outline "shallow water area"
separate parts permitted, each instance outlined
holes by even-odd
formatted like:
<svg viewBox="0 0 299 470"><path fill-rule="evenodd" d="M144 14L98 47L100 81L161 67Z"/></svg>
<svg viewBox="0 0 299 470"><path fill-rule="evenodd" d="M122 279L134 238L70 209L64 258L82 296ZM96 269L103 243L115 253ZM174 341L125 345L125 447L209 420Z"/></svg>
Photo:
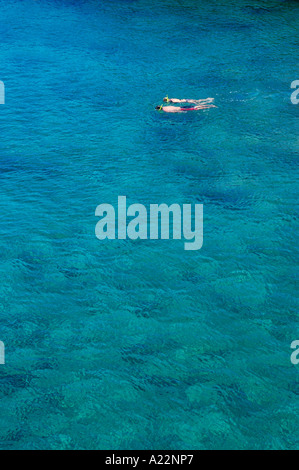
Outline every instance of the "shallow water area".
<svg viewBox="0 0 299 470"><path fill-rule="evenodd" d="M297 50L299 2L242 0L232 7L229 1L172 0L52 1L0 1L0 78L5 84L5 105L0 106L0 192L0 338L6 345L6 364L0 366L0 449L298 449L298 368L290 363L290 343L298 337L296 276L298 109L290 100L292 81L298 79ZM204 243L201 251L184 252L182 240L132 240L99 241L95 236L95 208L104 202L117 206L117 196L126 194L129 204L176 203L204 204ZM216 109L171 115L154 111L166 95L177 98L215 98Z"/></svg>

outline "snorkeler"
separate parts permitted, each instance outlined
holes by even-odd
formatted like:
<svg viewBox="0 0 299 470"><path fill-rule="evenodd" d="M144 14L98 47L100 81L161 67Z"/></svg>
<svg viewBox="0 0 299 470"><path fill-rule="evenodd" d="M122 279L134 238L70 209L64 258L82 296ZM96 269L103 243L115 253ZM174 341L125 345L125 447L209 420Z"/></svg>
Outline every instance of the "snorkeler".
<svg viewBox="0 0 299 470"><path fill-rule="evenodd" d="M198 99L200 100L190 99L181 99L183 100L172 98L171 100L167 95L164 99L163 97L163 101L169 103L191 103L199 105L200 104L205 104L214 101L214 98Z"/></svg>
<svg viewBox="0 0 299 470"><path fill-rule="evenodd" d="M212 107L216 107L215 105L211 104L203 104L193 107L187 107L167 106L162 106L164 105L156 106L155 110L162 111L169 113L178 113L192 111L196 111L202 109L207 109Z"/></svg>

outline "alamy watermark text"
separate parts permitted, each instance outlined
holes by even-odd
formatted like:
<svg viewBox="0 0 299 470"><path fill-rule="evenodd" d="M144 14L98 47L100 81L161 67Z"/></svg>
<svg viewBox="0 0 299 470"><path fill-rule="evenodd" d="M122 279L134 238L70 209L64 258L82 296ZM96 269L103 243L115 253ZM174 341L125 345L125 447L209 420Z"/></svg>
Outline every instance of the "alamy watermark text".
<svg viewBox="0 0 299 470"><path fill-rule="evenodd" d="M296 80L291 83L291 87L292 89L296 89L291 95L291 100L292 104L293 104L297 105L299 102L299 97L298 99L299 91L299 80Z"/></svg>
<svg viewBox="0 0 299 470"><path fill-rule="evenodd" d="M199 250L203 244L203 204L195 204L194 215L192 219L192 208L191 204L183 204L182 209L179 204L173 204L169 206L166 204L150 204L149 214L144 204L132 204L127 209L126 196L118 196L117 219L116 212L113 206L109 204L101 204L96 208L95 215L101 218L96 225L95 231L96 237L100 240L108 239L113 240L117 238L120 239L143 240L147 239L156 240L160 238L163 240L170 239L170 226L172 217L172 238L176 240L182 239L182 234L185 240L184 247L185 250ZM129 216L131 220L126 220Z"/></svg>
<svg viewBox="0 0 299 470"><path fill-rule="evenodd" d="M5 346L3 342L1 340L0 343L0 365L4 365L5 363Z"/></svg>
<svg viewBox="0 0 299 470"><path fill-rule="evenodd" d="M3 82L1 80L0 83L0 105L3 104L5 104L5 87Z"/></svg>
<svg viewBox="0 0 299 470"><path fill-rule="evenodd" d="M296 340L291 343L291 349L292 349L296 350L292 353L291 358L291 363L295 365L298 365L299 363L299 340Z"/></svg>

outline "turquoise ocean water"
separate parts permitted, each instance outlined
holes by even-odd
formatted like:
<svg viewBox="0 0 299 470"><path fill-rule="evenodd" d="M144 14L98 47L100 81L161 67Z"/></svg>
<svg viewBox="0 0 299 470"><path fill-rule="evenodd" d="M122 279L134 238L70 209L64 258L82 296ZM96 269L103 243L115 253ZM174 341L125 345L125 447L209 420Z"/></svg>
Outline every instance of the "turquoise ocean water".
<svg viewBox="0 0 299 470"><path fill-rule="evenodd" d="M0 106L0 192L0 339L6 344L6 364L0 366L0 449L294 449L299 447L298 367L290 364L291 342L299 338L296 296L296 209L299 106L292 105L290 83L298 78L298 24L299 6L297 1L159 0L67 1L0 0L0 79L5 83L6 103ZM95 208L102 203L117 204L117 195L126 195L129 203L204 203L204 244L200 251L187 252L180 241L98 241L95 236ZM215 97L216 109L185 115L167 115L153 111L167 93L176 98Z"/></svg>

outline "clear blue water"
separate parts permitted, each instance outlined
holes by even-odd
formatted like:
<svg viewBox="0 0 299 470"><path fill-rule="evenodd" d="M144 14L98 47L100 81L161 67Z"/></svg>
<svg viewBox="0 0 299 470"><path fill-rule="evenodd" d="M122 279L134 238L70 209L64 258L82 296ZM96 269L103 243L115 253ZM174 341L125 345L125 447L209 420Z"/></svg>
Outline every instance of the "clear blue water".
<svg viewBox="0 0 299 470"><path fill-rule="evenodd" d="M1 0L0 5L0 78L6 86L6 105L0 107L1 198L0 203L0 338L6 345L6 366L0 366L0 448L12 449L298 449L298 368L290 363L290 343L299 337L296 297L296 210L298 139L298 108L290 103L290 83L298 78L298 5L297 1L228 1L158 0L68 1ZM103 203L116 204L118 195L126 195L129 203L204 203L204 247L198 252L186 252L179 241L98 241L94 234L96 205ZM164 115L153 110L165 95L180 98L215 97L217 109L185 115Z"/></svg>

